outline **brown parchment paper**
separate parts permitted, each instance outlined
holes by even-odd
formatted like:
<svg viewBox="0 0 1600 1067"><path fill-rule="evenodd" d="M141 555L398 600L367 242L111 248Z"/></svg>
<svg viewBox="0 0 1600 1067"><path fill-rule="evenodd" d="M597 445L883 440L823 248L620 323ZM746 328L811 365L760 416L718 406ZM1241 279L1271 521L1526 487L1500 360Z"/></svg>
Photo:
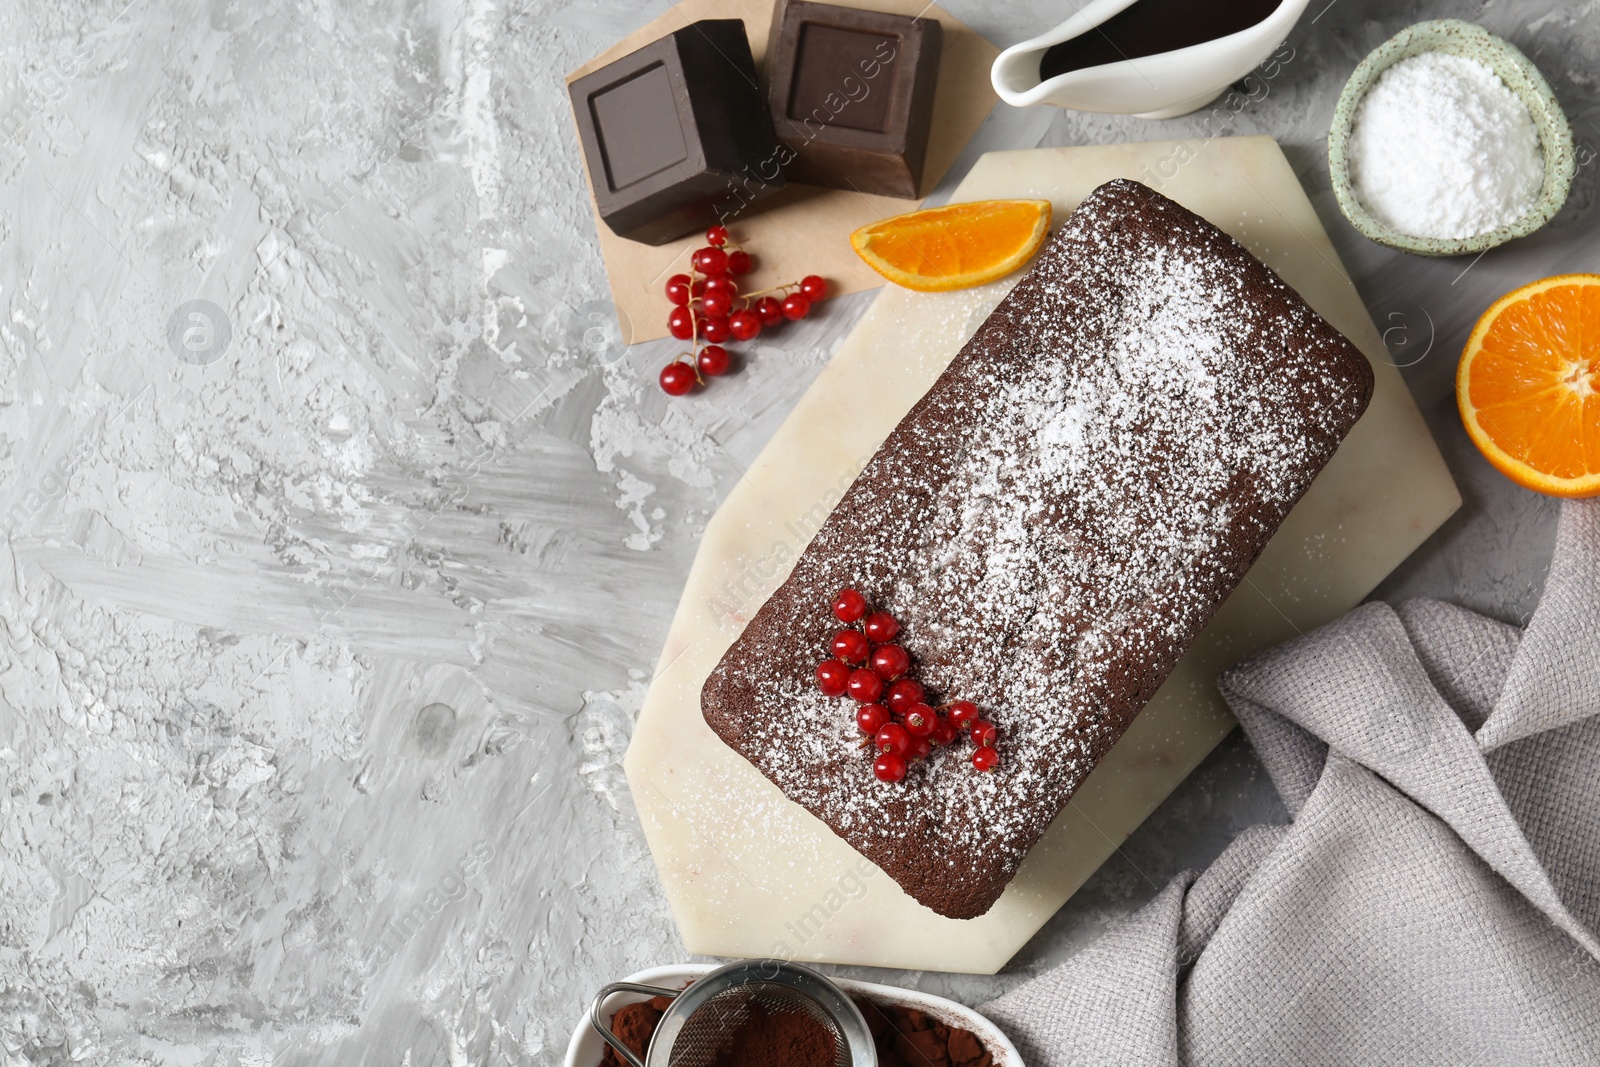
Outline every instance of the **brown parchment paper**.
<svg viewBox="0 0 1600 1067"><path fill-rule="evenodd" d="M815 273L827 279L833 295L881 286L883 279L864 264L849 247L848 234L871 221L917 209L920 202L795 184L747 210L729 230L754 257L757 266L740 287L749 293ZM943 9L913 0L850 0L849 7L939 19L944 33L931 136L923 176L923 192L932 188L949 168L997 102L988 76L999 49ZM665 246L651 246L617 237L594 212L593 219L624 339L638 343L667 336L666 321L670 308L662 289L668 275L687 269L688 252L704 243L699 234ZM762 79L773 8L770 0L685 0L567 76L569 82L689 23L708 18L738 18L743 20Z"/></svg>

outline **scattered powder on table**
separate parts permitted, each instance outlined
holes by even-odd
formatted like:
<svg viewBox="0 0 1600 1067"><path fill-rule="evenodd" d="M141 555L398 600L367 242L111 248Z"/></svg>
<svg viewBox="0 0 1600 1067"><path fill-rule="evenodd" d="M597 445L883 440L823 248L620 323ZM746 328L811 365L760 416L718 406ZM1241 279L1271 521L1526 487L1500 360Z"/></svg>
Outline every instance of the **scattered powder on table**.
<svg viewBox="0 0 1600 1067"><path fill-rule="evenodd" d="M1427 52L1395 63L1378 78L1357 108L1349 144L1350 175L1357 196L1372 216L1406 235L1429 238L1463 238L1481 234L1513 222L1531 208L1542 186L1544 167L1537 130L1527 107L1487 66L1470 58Z"/></svg>

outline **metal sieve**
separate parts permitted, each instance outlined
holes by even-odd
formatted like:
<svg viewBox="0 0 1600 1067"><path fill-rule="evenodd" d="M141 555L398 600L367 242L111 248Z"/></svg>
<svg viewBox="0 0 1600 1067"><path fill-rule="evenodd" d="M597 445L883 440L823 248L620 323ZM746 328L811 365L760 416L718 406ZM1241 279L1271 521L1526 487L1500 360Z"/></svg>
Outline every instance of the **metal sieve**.
<svg viewBox="0 0 1600 1067"><path fill-rule="evenodd" d="M798 1013L811 1017L829 1031L835 1042L834 1067L877 1067L877 1055L866 1021L845 992L820 973L800 965L773 959L741 961L710 971L682 990L625 982L606 985L597 995L590 1012L592 1026L630 1067L708 1067L732 1048L734 1037L757 1005L770 1013ZM672 1002L658 1024L642 1061L632 1053L601 1018L601 1007L608 997L620 991L671 998Z"/></svg>

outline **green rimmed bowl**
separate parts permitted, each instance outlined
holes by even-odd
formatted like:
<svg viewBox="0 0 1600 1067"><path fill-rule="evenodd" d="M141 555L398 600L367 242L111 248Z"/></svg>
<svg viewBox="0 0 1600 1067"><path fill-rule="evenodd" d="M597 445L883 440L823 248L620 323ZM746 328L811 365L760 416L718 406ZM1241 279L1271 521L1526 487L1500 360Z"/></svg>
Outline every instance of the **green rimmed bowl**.
<svg viewBox="0 0 1600 1067"><path fill-rule="evenodd" d="M1475 254L1536 231L1556 215L1567 199L1575 170L1575 151L1570 125L1551 88L1536 66L1510 42L1472 23L1452 18L1420 22L1401 31L1367 56L1349 78L1337 103L1328 139L1331 184L1342 213L1357 230L1374 241L1400 251L1429 256ZM1364 96L1384 71L1401 60L1433 51L1476 60L1495 72L1527 107L1539 136L1545 171L1541 192L1532 207L1514 222L1486 233L1464 238L1427 238L1401 233L1372 216L1359 201L1350 178L1347 151L1355 114Z"/></svg>

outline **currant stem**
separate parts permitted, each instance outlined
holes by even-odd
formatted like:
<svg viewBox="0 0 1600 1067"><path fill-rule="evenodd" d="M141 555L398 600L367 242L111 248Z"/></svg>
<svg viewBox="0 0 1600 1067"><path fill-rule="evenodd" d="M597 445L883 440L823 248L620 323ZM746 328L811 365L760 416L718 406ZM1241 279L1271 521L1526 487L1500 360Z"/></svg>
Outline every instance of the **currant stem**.
<svg viewBox="0 0 1600 1067"><path fill-rule="evenodd" d="M748 301L752 298L766 295L772 293L782 291L800 286L800 282L791 282L782 284L770 288L746 294L740 294L742 300Z"/></svg>

